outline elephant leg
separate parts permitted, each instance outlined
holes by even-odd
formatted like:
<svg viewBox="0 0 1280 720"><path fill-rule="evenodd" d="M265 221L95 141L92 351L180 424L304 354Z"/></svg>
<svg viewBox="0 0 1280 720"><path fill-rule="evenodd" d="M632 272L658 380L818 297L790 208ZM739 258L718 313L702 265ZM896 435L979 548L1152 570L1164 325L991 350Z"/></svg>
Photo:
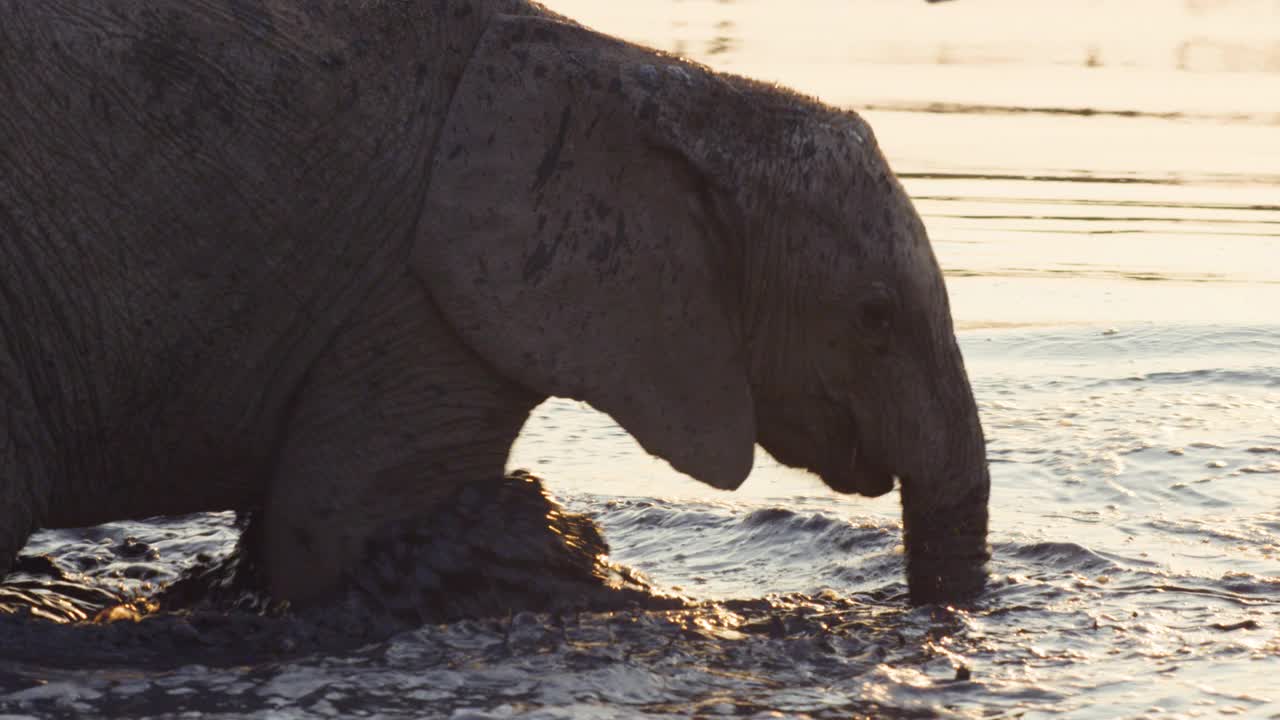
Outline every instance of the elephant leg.
<svg viewBox="0 0 1280 720"><path fill-rule="evenodd" d="M445 322L419 280L406 272L379 285L311 370L294 408L265 504L263 558L270 592L277 598L304 604L339 586L345 572L360 563L368 541L390 524L428 515L432 507L461 484L501 476L510 447L530 411L542 398L498 375L466 346Z"/></svg>
<svg viewBox="0 0 1280 720"><path fill-rule="evenodd" d="M24 479L18 460L18 443L14 438L13 419L0 414L0 421L7 426L0 426L0 580L4 577L12 567L18 552L26 542L32 530L35 509L26 494L22 492Z"/></svg>
<svg viewBox="0 0 1280 720"><path fill-rule="evenodd" d="M26 543L30 535L41 523L46 512L53 479L46 466L53 456L46 438L40 434L41 421L31 400L29 388L19 379L24 377L15 361L8 354L4 345L0 343L0 580L8 573L19 551Z"/></svg>

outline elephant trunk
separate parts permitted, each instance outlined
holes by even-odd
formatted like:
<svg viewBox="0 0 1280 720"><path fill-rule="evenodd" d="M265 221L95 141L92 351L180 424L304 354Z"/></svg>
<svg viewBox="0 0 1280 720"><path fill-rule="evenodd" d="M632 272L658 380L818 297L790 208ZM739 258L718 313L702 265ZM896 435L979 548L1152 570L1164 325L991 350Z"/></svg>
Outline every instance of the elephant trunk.
<svg viewBox="0 0 1280 720"><path fill-rule="evenodd" d="M971 394L965 393L969 409L964 415L968 418L941 467L934 465L927 480L921 484L922 475L902 479L904 542L907 554L907 572L910 597L913 604L958 603L972 599L984 590L986 579L986 563L990 557L987 541L990 479L982 430Z"/></svg>
<svg viewBox="0 0 1280 720"><path fill-rule="evenodd" d="M956 603L967 601L979 595L985 587L986 575L985 565L990 556L987 540L988 511L987 504L989 485L984 468L981 484L974 487L956 505L947 507L929 506L913 499L904 484L904 542L907 553L907 575L911 602L915 604Z"/></svg>

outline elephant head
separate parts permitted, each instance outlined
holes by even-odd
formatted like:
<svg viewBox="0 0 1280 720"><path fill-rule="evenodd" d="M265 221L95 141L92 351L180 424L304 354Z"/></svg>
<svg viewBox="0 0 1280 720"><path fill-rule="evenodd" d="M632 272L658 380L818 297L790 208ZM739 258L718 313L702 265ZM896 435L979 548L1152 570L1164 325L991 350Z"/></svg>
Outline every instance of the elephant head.
<svg viewBox="0 0 1280 720"><path fill-rule="evenodd" d="M953 331L946 290L923 225L861 118L776 87L726 75L568 24L540 18L501 18L490 24L458 86L439 140L413 262L455 330L499 372L541 393L580 399L611 415L647 449L681 471L718 488L735 489L749 474L756 442L785 464L810 470L838 492L878 496L901 484L911 597L918 602L962 600L981 591L985 579L988 477L982 428Z"/></svg>

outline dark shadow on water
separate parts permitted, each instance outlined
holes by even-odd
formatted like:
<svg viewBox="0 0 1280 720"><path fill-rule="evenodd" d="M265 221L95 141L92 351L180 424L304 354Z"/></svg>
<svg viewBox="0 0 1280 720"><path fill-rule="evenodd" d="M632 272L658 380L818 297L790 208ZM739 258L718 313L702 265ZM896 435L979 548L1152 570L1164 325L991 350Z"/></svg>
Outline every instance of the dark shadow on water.
<svg viewBox="0 0 1280 720"><path fill-rule="evenodd" d="M897 172L898 178L906 180L987 180L1116 184L1140 184L1174 186L1209 184L1258 185L1280 185L1280 175L1260 175L1233 173L1204 173L1191 176L1169 175L1144 175L1137 173L1126 175L1111 174L1106 175L1083 169L1057 171L1051 174L1043 173L1023 173L994 171L986 172ZM1271 209L1265 206L1257 209Z"/></svg>
<svg viewBox="0 0 1280 720"><path fill-rule="evenodd" d="M467 678L463 684L434 692L429 705L386 687L342 687L325 692L327 699L345 708L448 716L462 709L492 705L497 696L516 707L550 707L557 683L572 695L598 695L603 705L624 705L639 715L753 715L772 712L820 718L855 717L924 718L937 716L932 710L896 706L891 699L876 700L861 690L862 677L875 686L875 673L887 666L920 673L937 692L964 694L972 690L969 668L952 663L943 647L947 638L964 632L961 617L947 610L911 610L880 597L850 598L823 593L697 604L665 611L635 607L611 611L526 612L426 626L339 649L312 645L318 628L297 616L271 618L242 612L153 616L136 623L73 626L44 623L37 640L56 650L37 657L0 659L0 697L40 691L43 681L64 682L110 666L117 674L173 672L187 692L178 700L161 685L114 686L79 704L95 716L134 716L189 711L251 714L280 707L269 693L228 692L233 681L268 686L282 674L327 676L367 669L396 683L437 673ZM37 697L17 706L0 699L0 710L36 711L43 717L73 717L54 700ZM322 699L306 696L297 711ZM76 648L60 657L55 648Z"/></svg>
<svg viewBox="0 0 1280 720"><path fill-rule="evenodd" d="M1119 218L1110 216L1028 214L993 213L951 213L933 212L927 217L973 220L986 220L1054 222L1058 221L1113 224L1123 224L1153 222L1176 223L1204 223L1203 219L1154 216L1132 216ZM1216 225L1244 224L1249 225L1280 225L1280 219L1227 218L1223 219L1214 218L1212 222ZM1088 205L1082 201L1079 205Z"/></svg>
<svg viewBox="0 0 1280 720"><path fill-rule="evenodd" d="M889 112L906 112L940 114L1011 115L1033 115L1116 118L1208 122L1223 124L1280 125L1280 113L1201 113L1176 111L1160 112L1124 109L1111 109L1084 107L1050 107L938 102L894 102L859 104L858 110Z"/></svg>
<svg viewBox="0 0 1280 720"><path fill-rule="evenodd" d="M1113 207L1137 207L1144 208L1249 211L1254 211L1270 213L1280 211L1280 205L1243 204L1199 201L1139 200L1104 198L1059 198L1039 196L1033 197L1000 197L969 195L941 194L917 194L912 197L918 201L926 200L931 201L968 203L997 202L1008 205L1016 204ZM1007 179L1007 177L997 177L993 179Z"/></svg>

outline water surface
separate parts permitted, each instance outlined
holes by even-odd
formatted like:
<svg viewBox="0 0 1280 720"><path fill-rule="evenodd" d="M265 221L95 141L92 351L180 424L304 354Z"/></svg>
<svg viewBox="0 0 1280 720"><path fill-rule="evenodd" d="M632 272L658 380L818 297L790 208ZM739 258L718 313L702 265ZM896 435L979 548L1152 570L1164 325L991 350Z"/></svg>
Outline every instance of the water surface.
<svg viewBox="0 0 1280 720"><path fill-rule="evenodd" d="M834 496L812 477L780 467L761 452L751 480L733 495L705 488L646 455L609 419L580 404L553 399L534 412L510 463L539 472L570 509L594 514L613 547L613 559L645 571L657 584L721 604L685 616L646 612L554 621L532 617L426 627L359 650L225 667L183 666L170 671L0 666L0 710L41 714L435 716L646 717L690 714L915 717L1280 717L1280 253L1280 5L1267 1L1040 3L970 0L939 4L858 0L609 3L557 0L550 6L602 29L729 70L789 84L865 114L924 217L943 267L990 445L992 479L992 588L977 608L959 611L905 605L897 494L872 500ZM131 588L172 579L196 552L225 552L234 538L229 515L41 534L34 546ZM120 573L125 536L134 536L156 553L146 572Z"/></svg>

